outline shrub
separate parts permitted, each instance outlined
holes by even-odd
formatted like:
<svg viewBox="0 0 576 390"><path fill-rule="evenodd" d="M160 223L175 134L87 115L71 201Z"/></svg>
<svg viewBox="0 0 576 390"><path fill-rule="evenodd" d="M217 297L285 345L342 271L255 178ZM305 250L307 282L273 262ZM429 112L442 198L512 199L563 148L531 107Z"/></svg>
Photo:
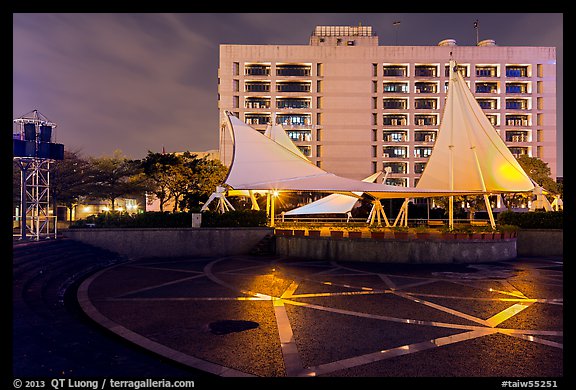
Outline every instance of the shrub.
<svg viewBox="0 0 576 390"><path fill-rule="evenodd" d="M139 214L132 214L116 212L108 212L90 216L85 219L73 222L70 226L72 228L85 228L89 227L104 228L184 228L191 227L192 223L192 216L190 212L180 212L176 213L164 212L147 212ZM229 211L222 214L217 212L207 211L202 213L202 227L249 227L266 226L267 219L265 211L245 210Z"/></svg>
<svg viewBox="0 0 576 390"><path fill-rule="evenodd" d="M505 211L500 213L499 213L497 218L498 224L514 225L524 229L563 229L563 211L540 211L519 213L510 211Z"/></svg>

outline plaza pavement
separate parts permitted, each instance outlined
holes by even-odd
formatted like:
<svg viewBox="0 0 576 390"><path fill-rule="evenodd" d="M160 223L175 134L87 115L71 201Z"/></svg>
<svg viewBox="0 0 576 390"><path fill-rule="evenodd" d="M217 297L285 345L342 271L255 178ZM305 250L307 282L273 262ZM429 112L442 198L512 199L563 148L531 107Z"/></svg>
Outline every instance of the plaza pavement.
<svg viewBox="0 0 576 390"><path fill-rule="evenodd" d="M78 288L78 298L81 308L95 322L126 340L182 366L223 377L409 377L560 378L564 375L563 352L563 260L559 258L519 258L514 261L468 265L402 265L315 261L268 256L232 256L219 258L142 258L109 266L87 278Z"/></svg>

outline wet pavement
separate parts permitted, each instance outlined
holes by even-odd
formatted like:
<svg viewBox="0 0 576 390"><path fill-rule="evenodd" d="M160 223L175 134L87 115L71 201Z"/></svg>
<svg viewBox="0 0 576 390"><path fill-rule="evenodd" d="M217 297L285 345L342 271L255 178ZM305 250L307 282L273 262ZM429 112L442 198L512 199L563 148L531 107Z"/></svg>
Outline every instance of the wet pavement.
<svg viewBox="0 0 576 390"><path fill-rule="evenodd" d="M295 377L446 378L450 377L531 378L559 378L564 376L563 351L563 262L561 258L521 258L508 262L465 265L401 265L314 261L273 256L233 256L220 258L147 258L111 265L88 277L78 288L78 300L85 313L99 325L138 346L185 367L223 377L251 377L266 378Z"/></svg>
<svg viewBox="0 0 576 390"><path fill-rule="evenodd" d="M128 261L117 254L66 239L13 244L12 275L12 337L2 348L7 353L12 352L12 378L40 378L44 379L118 377L177 377L208 378L210 374L181 365L127 341L109 330L95 323L80 309L75 293L81 281L96 271ZM1 388L14 388L6 385Z"/></svg>

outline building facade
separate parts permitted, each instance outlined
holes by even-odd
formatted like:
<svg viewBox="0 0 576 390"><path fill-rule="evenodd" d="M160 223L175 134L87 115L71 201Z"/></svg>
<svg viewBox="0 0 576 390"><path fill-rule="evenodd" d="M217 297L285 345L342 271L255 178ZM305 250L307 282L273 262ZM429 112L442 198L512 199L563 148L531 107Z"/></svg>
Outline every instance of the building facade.
<svg viewBox="0 0 576 390"><path fill-rule="evenodd" d="M415 186L433 149L443 110L448 81L448 62L454 59L487 117L515 156L523 154L539 158L548 163L552 177L556 177L556 49L552 47L500 47L492 40L481 41L477 46L460 46L452 39L443 40L436 46L379 46L377 36L370 26L316 26L308 45L220 45L219 81L218 88L220 119L220 159L228 166L232 158L231 136L225 125L225 111L230 111L262 133L270 123L282 124L288 135L312 162L323 169L340 176L362 179L379 170L388 171L387 185Z"/></svg>

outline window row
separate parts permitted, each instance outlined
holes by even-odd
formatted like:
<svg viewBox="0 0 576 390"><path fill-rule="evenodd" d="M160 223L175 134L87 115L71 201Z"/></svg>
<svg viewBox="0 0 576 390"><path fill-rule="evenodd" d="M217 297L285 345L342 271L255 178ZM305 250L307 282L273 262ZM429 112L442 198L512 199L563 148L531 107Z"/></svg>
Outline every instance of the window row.
<svg viewBox="0 0 576 390"><path fill-rule="evenodd" d="M410 77L410 65L406 64L390 64L382 66L382 77ZM439 76L440 65L414 65L414 77L429 77L434 78ZM506 65L504 71L505 77L530 77L531 66L527 65ZM500 77L500 65L475 65L475 71L476 77ZM471 65L458 65L457 70L465 77L469 77ZM378 77L378 64L373 64L373 77ZM444 65L444 74L447 78L450 73L449 65Z"/></svg>
<svg viewBox="0 0 576 390"><path fill-rule="evenodd" d="M284 126L308 126L312 125L312 118L310 114L276 114L276 124L280 124ZM253 125L266 125L272 123L272 115L267 113L245 113L245 123Z"/></svg>
<svg viewBox="0 0 576 390"><path fill-rule="evenodd" d="M276 92L305 92L307 93L311 92L311 82L276 82ZM270 92L271 83L268 81L246 81L244 84L244 92ZM235 90L238 90L237 86L235 86Z"/></svg>
<svg viewBox="0 0 576 390"><path fill-rule="evenodd" d="M311 75L311 65L293 64L280 64L276 66L276 76L304 76L306 77ZM259 64L246 64L244 68L244 75L255 76L270 76L271 72L271 65ZM235 74L238 74L235 69Z"/></svg>
<svg viewBox="0 0 576 390"><path fill-rule="evenodd" d="M410 93L409 82L384 82L382 91L385 93ZM525 94L531 92L530 82L508 82L505 89L507 94ZM414 93L439 93L439 82L414 82ZM500 93L500 82L476 82L475 89L475 93ZM377 82L374 80L373 93L378 93ZM448 83L445 83L444 92L446 92L448 87Z"/></svg>
<svg viewBox="0 0 576 390"><path fill-rule="evenodd" d="M410 141L410 131L406 129L407 130L382 130L382 141L386 143L401 143ZM531 132L530 130L511 130L505 132L505 142L532 142ZM421 143L434 143L437 135L437 131L427 130L415 130L413 133L413 141ZM377 130L373 129L373 137L372 141L374 142L378 141L377 136ZM540 131L538 140L542 141L541 133Z"/></svg>
<svg viewBox="0 0 576 390"><path fill-rule="evenodd" d="M311 108L311 98L276 98L276 109L307 109ZM271 106L271 98L248 97L245 99L244 106L246 108L252 108L269 109Z"/></svg>

